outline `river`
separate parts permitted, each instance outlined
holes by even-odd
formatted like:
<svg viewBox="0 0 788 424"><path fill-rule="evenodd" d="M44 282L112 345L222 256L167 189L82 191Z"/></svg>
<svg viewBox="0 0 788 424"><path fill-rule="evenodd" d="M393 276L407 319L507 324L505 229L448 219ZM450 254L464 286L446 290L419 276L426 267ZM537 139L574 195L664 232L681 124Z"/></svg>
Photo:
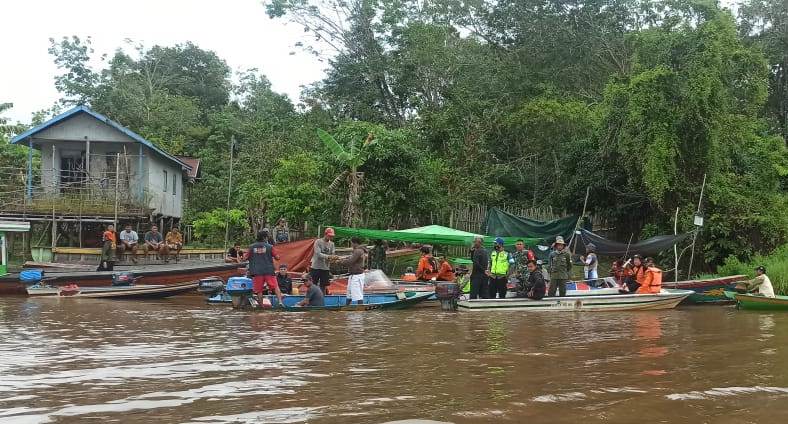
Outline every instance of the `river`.
<svg viewBox="0 0 788 424"><path fill-rule="evenodd" d="M788 421L788 313L754 313L726 307L681 307L677 310L630 313L556 313L446 312L431 308L389 312L261 313L238 312L222 307L207 307L195 298L147 303L83 299L45 299L1 298L0 307L0 420L4 422L243 423L377 423L412 419L457 423L509 422L513 423L648 422L778 423Z"/></svg>

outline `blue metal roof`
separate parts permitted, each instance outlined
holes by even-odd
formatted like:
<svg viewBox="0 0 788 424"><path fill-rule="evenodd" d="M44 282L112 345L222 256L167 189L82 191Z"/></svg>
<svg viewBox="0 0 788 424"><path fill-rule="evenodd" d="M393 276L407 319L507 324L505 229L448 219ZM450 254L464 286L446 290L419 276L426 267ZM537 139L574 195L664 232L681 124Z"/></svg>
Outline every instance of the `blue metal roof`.
<svg viewBox="0 0 788 424"><path fill-rule="evenodd" d="M32 128L16 136L11 140L11 144L23 143L28 137L32 137L36 134L70 118L80 113L85 113L123 133L132 139L146 146L185 169L191 169L188 165L171 155L136 133L103 115L92 110L88 106L80 105L72 108L35 127Z"/></svg>

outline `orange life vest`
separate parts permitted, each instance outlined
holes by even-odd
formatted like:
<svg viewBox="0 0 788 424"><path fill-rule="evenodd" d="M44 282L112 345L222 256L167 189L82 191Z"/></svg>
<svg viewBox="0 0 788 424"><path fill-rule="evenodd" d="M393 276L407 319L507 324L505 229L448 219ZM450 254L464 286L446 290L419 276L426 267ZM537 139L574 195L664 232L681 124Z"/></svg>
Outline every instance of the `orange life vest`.
<svg viewBox="0 0 788 424"><path fill-rule="evenodd" d="M641 286L637 291L637 293L646 294L655 294L661 292L662 276L662 271L658 268L654 267L650 267L646 269L644 281Z"/></svg>

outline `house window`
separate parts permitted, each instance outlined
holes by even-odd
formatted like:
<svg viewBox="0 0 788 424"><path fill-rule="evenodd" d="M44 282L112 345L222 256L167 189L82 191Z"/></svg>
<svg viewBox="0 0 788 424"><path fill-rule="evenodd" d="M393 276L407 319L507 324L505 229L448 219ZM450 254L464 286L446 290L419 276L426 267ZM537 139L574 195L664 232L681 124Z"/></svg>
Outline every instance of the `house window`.
<svg viewBox="0 0 788 424"><path fill-rule="evenodd" d="M177 173L175 174L173 174L172 189L172 195L176 195L177 189Z"/></svg>
<svg viewBox="0 0 788 424"><path fill-rule="evenodd" d="M168 174L166 170L163 170L163 177L164 175L163 182L163 191L166 192L168 191Z"/></svg>

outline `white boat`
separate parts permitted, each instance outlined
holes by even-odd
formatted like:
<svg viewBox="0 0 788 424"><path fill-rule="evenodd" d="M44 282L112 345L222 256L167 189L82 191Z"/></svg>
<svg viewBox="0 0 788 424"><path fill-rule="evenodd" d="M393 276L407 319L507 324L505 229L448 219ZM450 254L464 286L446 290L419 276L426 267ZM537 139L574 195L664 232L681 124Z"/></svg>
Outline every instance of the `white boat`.
<svg viewBox="0 0 788 424"><path fill-rule="evenodd" d="M195 292L199 283L196 281L167 285L137 285L121 286L99 287L79 287L75 285L58 286L36 285L28 287L27 290L29 296L43 297L46 296L50 297L103 298L163 298L193 292Z"/></svg>
<svg viewBox="0 0 788 424"><path fill-rule="evenodd" d="M674 309L681 301L694 292L690 290L665 290L656 294L631 294L593 295L566 297L548 297L541 300L535 300L523 298L489 299L459 300L458 309L466 311L499 310L534 311L615 311Z"/></svg>
<svg viewBox="0 0 788 424"><path fill-rule="evenodd" d="M604 277L598 279L575 281L570 281L566 283L566 296L571 297L583 296L616 295L620 293L621 288L612 277ZM509 289L507 294L507 298L512 298L516 297L515 289L516 285L516 280L512 279L508 285ZM549 289L549 280L545 280L546 283Z"/></svg>

